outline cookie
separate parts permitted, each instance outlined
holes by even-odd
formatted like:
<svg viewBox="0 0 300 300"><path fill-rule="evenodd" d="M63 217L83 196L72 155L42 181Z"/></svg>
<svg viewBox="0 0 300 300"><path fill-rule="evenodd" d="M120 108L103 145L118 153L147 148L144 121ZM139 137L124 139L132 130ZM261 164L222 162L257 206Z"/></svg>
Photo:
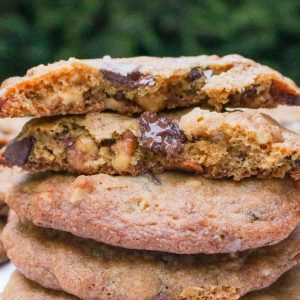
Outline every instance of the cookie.
<svg viewBox="0 0 300 300"><path fill-rule="evenodd" d="M236 299L250 291L267 287L272 283L283 273L295 265L300 259L300 229L296 229L285 241L275 245L235 254L213 255L180 255L155 252L131 250L113 247L103 244L73 236L68 233L37 227L27 221L20 222L14 217L4 229L3 240L8 256L20 271L28 278L47 288L65 291L82 299L139 299L188 299L194 297L209 299Z"/></svg>
<svg viewBox="0 0 300 300"><path fill-rule="evenodd" d="M12 119L6 118L8 119L0 119L0 149L4 146L19 133L23 126L28 120L28 118L16 118Z"/></svg>
<svg viewBox="0 0 300 300"><path fill-rule="evenodd" d="M268 67L262 65L238 55L230 55L222 57L205 55L193 57L164 58L152 57L140 57L113 59L107 56L102 59L82 60L71 58L67 61L62 61L45 66L41 65L29 70L24 77L12 77L2 83L0 93L0 117L12 117L30 115L39 116L73 114L80 114L107 109L123 114L130 114L145 111L153 111L198 105L211 108L219 111L226 107L274 107L280 104L300 105L300 91L294 82Z"/></svg>
<svg viewBox="0 0 300 300"><path fill-rule="evenodd" d="M21 273L16 271L11 277L7 286L6 287L2 296L2 300L14 300L18 299L27 300L75 300L80 298L70 295L63 292L46 289L23 276ZM300 266L296 266L291 270L287 272L276 282L272 286L257 292L253 292L244 296L239 300L299 300L300 290ZM197 297L193 300L200 299Z"/></svg>
<svg viewBox="0 0 300 300"><path fill-rule="evenodd" d="M0 119L0 151L3 152L3 147L12 139L16 136L28 119L28 118L24 119ZM6 193L9 187L13 183L12 178L13 179L17 171L10 171L8 168L0 167L0 216L6 216L8 212L8 208L4 201Z"/></svg>
<svg viewBox="0 0 300 300"><path fill-rule="evenodd" d="M6 261L7 259L6 252L4 248L3 244L1 240L1 237L3 229L6 223L6 218L2 217L0 217L0 264Z"/></svg>
<svg viewBox="0 0 300 300"><path fill-rule="evenodd" d="M177 169L198 173L209 178L231 178L238 180L252 176L263 178L277 177L282 178L287 174L298 180L300 176L300 136L286 129L267 115L249 111L242 112L238 111L223 113L212 112L196 108L189 112L181 111L176 113L160 115L153 113L147 112L136 118L132 118L109 113L91 113L86 115L36 119L29 121L16 139L9 144L4 154L4 165L18 165L29 171L62 170L78 174L91 174L104 173L112 175L119 174L138 175L148 173L158 174L166 170Z"/></svg>
<svg viewBox="0 0 300 300"><path fill-rule="evenodd" d="M153 250L189 254L202 252L207 253L234 252L276 243L285 238L297 225L300 220L300 184L290 179L256 180L245 180L241 183L236 183L230 180L210 180L183 173L165 173L156 177L142 176L138 177L122 176L116 177L103 174L76 177L69 175L39 175L27 178L14 188L7 198L8 205L21 216L26 218L38 225L68 231L76 235L117 246L133 249Z"/></svg>
<svg viewBox="0 0 300 300"><path fill-rule="evenodd" d="M17 167L11 168L0 166L0 217L5 216L7 216L8 212L8 207L5 202L5 197L6 199L7 194L13 185L21 179L25 173L24 171Z"/></svg>
<svg viewBox="0 0 300 300"><path fill-rule="evenodd" d="M300 300L300 265L298 265L285 274L276 282L270 287L256 292L251 293L243 297L241 300Z"/></svg>
<svg viewBox="0 0 300 300"><path fill-rule="evenodd" d="M79 298L60 291L56 291L44 288L34 282L27 279L19 272L15 271L11 276L7 285L2 295L1 296L1 300L79 300Z"/></svg>

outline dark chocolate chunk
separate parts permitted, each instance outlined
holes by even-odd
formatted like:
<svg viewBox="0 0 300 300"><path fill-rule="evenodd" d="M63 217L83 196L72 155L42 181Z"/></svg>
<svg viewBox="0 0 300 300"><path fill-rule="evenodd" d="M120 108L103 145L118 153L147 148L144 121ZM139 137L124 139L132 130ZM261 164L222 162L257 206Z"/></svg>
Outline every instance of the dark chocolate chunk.
<svg viewBox="0 0 300 300"><path fill-rule="evenodd" d="M199 79L203 76L203 71L200 69L196 67L194 67L194 69L193 67L188 75L187 74L186 80L189 82L193 82Z"/></svg>
<svg viewBox="0 0 300 300"><path fill-rule="evenodd" d="M150 112L144 112L138 120L141 130L141 137L139 140L140 144L147 149L155 153L163 154L169 156L175 156L179 154L183 151L183 144L186 140L186 137L182 130L180 130L179 126L171 120L167 118L159 117L156 113Z"/></svg>
<svg viewBox="0 0 300 300"><path fill-rule="evenodd" d="M142 74L139 71L135 71L130 73L125 76L115 72L107 70L101 70L102 74L104 79L108 80L112 83L116 85L123 85L132 86L136 85Z"/></svg>
<svg viewBox="0 0 300 300"><path fill-rule="evenodd" d="M29 156L34 143L34 137L30 136L18 141L14 142L10 144L9 144L4 154L5 159L9 162L15 165L20 166L27 162L27 160Z"/></svg>

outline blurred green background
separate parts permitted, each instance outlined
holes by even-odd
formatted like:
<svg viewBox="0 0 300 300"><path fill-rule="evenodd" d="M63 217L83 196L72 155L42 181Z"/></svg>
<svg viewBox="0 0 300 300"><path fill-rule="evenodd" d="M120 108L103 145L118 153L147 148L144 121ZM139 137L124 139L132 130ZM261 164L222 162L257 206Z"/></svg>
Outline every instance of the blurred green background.
<svg viewBox="0 0 300 300"><path fill-rule="evenodd" d="M60 1L26 0L1 0L0 23L0 80L13 75L23 75L28 67L74 56L80 58L101 57L108 54L114 57L141 55L172 56L186 55L238 53L272 66L300 83L300 0L253 0L249 1L201 0L161 0L157 1L143 0L138 1L128 0L68 0Z"/></svg>

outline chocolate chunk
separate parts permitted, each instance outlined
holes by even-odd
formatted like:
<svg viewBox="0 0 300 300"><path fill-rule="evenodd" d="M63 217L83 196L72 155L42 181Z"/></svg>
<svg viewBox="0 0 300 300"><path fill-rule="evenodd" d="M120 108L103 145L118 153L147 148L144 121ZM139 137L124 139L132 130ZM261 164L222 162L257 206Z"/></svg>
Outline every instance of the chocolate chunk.
<svg viewBox="0 0 300 300"><path fill-rule="evenodd" d="M34 143L34 137L33 139L32 135L21 140L8 145L8 146L4 154L5 159L15 165L20 166L24 164L27 160L29 156Z"/></svg>
<svg viewBox="0 0 300 300"><path fill-rule="evenodd" d="M101 70L102 74L104 79L108 80L112 83L116 85L121 85L134 86L138 84L140 79L142 75L139 71L135 71L127 74L126 76L122 75L121 74L106 70Z"/></svg>
<svg viewBox="0 0 300 300"><path fill-rule="evenodd" d="M163 154L169 156L175 156L179 154L183 151L183 144L186 140L185 134L180 130L179 126L170 119L166 118L159 117L156 113L150 112L145 112L138 120L141 130L141 137L139 140L140 144L147 149L155 153Z"/></svg>
<svg viewBox="0 0 300 300"><path fill-rule="evenodd" d="M247 89L242 93L241 98L242 103L244 107L250 106L250 108L253 101L257 96L258 95L257 91L257 87L255 86L254 86Z"/></svg>
<svg viewBox="0 0 300 300"><path fill-rule="evenodd" d="M194 67L194 69L193 67L188 75L187 74L186 80L189 82L193 82L199 79L203 76L203 71L200 69L196 67Z"/></svg>

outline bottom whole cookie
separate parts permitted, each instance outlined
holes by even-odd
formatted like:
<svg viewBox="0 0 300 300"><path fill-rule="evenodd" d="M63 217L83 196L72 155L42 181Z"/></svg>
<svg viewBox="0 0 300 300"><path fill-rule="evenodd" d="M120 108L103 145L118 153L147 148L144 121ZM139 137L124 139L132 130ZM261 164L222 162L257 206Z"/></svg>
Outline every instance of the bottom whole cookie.
<svg viewBox="0 0 300 300"><path fill-rule="evenodd" d="M4 229L3 240L9 257L17 267L25 276L47 288L65 291L83 299L148 300L178 299L233 300L253 290L261 289L270 285L283 273L299 262L300 258L300 228L296 229L290 237L278 244L258 249L246 251L237 254L207 255L180 255L165 253L130 250L109 246L90 240L79 238L67 233L50 229L40 228L26 221L19 221L15 216Z"/></svg>
<svg viewBox="0 0 300 300"><path fill-rule="evenodd" d="M7 259L6 251L5 250L3 244L1 240L1 235L6 222L6 220L2 217L0 217L0 264L6 261Z"/></svg>
<svg viewBox="0 0 300 300"><path fill-rule="evenodd" d="M11 277L9 282L5 289L1 299L4 300L14 300L18 299L27 300L78 300L79 298L60 291L56 291L44 288L26 278L20 272L15 272ZM300 264L285 274L274 284L270 287L257 292L251 293L241 298L240 300L300 300Z"/></svg>

